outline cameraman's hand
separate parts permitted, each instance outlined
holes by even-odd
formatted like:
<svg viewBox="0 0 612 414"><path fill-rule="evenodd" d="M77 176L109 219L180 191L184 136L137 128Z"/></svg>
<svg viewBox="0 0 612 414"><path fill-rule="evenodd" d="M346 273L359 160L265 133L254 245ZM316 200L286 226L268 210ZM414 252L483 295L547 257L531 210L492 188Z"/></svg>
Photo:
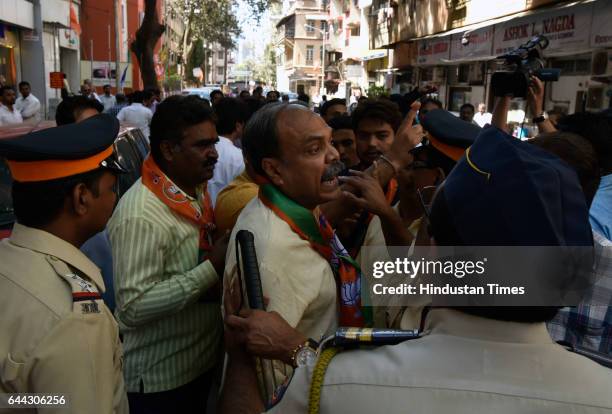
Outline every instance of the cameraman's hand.
<svg viewBox="0 0 612 414"><path fill-rule="evenodd" d="M492 125L503 131L507 133L508 132L507 119L509 109L512 97L510 96L506 96L497 98L492 117Z"/></svg>
<svg viewBox="0 0 612 414"><path fill-rule="evenodd" d="M531 108L533 117L540 116L544 111L544 83L538 78L532 75L531 79L531 83L528 89L528 106ZM540 133L556 132L556 128L549 119L545 119L545 120L537 124Z"/></svg>
<svg viewBox="0 0 612 414"><path fill-rule="evenodd" d="M435 93L437 92L437 88L433 85L429 84L424 87L419 87L418 90L421 95L426 95L430 94Z"/></svg>
<svg viewBox="0 0 612 414"><path fill-rule="evenodd" d="M530 85L528 88L528 93L527 102L532 112L533 117L537 117L543 113L544 99L544 85L542 81L536 76L532 76Z"/></svg>

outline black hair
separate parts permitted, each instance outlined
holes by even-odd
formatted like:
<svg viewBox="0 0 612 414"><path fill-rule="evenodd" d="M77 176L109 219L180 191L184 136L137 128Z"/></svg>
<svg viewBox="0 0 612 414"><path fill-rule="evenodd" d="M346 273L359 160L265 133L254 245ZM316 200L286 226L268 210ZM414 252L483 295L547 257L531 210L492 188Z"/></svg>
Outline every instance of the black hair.
<svg viewBox="0 0 612 414"><path fill-rule="evenodd" d="M497 306L471 306L469 307L453 307L453 309L475 316L496 320L526 323L539 323L549 321L555 316L559 309L558 307L519 307ZM464 244L459 234L453 221L445 195L444 184L439 187L434 198L429 217L430 225L430 233L434 238L436 245L443 246L460 246Z"/></svg>
<svg viewBox="0 0 612 414"><path fill-rule="evenodd" d="M591 143L585 138L576 134L567 132L553 132L541 134L528 142L556 155L574 169L578 176L588 206L590 206L599 186L601 175L597 156Z"/></svg>
<svg viewBox="0 0 612 414"><path fill-rule="evenodd" d="M142 96L142 102L147 101L145 100L150 100L152 99L154 94L153 93L150 89L148 89L141 92Z"/></svg>
<svg viewBox="0 0 612 414"><path fill-rule="evenodd" d="M352 123L352 119L350 116L346 115L342 115L334 118L330 120L328 124L334 131L344 129L348 129L352 130L353 128Z"/></svg>
<svg viewBox="0 0 612 414"><path fill-rule="evenodd" d="M82 95L75 95L73 96L69 96L61 101L56 110L55 118L57 126L68 124L76 122L76 119L82 111L89 108L94 109L100 114L104 108L100 102L95 99L91 99Z"/></svg>
<svg viewBox="0 0 612 414"><path fill-rule="evenodd" d="M115 96L115 97L117 104L123 103L127 102L127 98L124 94L120 93L117 93Z"/></svg>
<svg viewBox="0 0 612 414"><path fill-rule="evenodd" d="M8 85L3 85L5 86L0 87L0 96L3 96L5 91L7 90L11 90L11 91L15 92L15 90L12 86Z"/></svg>
<svg viewBox="0 0 612 414"><path fill-rule="evenodd" d="M242 100L235 98L223 97L215 106L215 111L217 118L216 130L219 135L231 134L236 128L236 123L246 123L249 116L249 106Z"/></svg>
<svg viewBox="0 0 612 414"><path fill-rule="evenodd" d="M273 94L275 95L277 100L280 98L280 93L278 91L274 90L267 91L266 98L271 97L269 96Z"/></svg>
<svg viewBox="0 0 612 414"><path fill-rule="evenodd" d="M158 105L150 124L150 140L151 154L154 160L159 164L163 164L163 159L161 151L161 145L162 141L171 141L174 143L179 144L184 137L185 131L190 127L206 121L215 123L216 119L209 105L208 105L196 95L190 95L184 96L178 95L174 95L167 98Z"/></svg>
<svg viewBox="0 0 612 414"><path fill-rule="evenodd" d="M157 96L161 95L161 91L160 89L156 87L151 87L153 88L147 88L146 90L150 92L151 92L152 95Z"/></svg>
<svg viewBox="0 0 612 414"><path fill-rule="evenodd" d="M253 92L255 92L253 93L257 92L263 93L263 87L259 86L257 86L254 90Z"/></svg>
<svg viewBox="0 0 612 414"><path fill-rule="evenodd" d="M220 94L223 98L224 95L222 91L218 89L214 89L210 94L210 98L213 99L215 95L216 95Z"/></svg>
<svg viewBox="0 0 612 414"><path fill-rule="evenodd" d="M464 109L465 108L469 108L473 111L471 112L475 112L475 106L470 103L465 103L460 107L460 111Z"/></svg>
<svg viewBox="0 0 612 414"><path fill-rule="evenodd" d="M374 119L379 120L390 125L394 132L396 131L401 123L402 117L397 105L388 99L368 99L359 103L352 114L352 124L355 131L357 130L360 122L366 119Z"/></svg>
<svg viewBox="0 0 612 414"><path fill-rule="evenodd" d="M583 137L590 142L593 147L598 158L599 164L602 170L602 175L606 175L612 173L612 119L605 116L606 115L587 112L582 112L563 117L559 121L557 126L560 130L577 134Z"/></svg>
<svg viewBox="0 0 612 414"><path fill-rule="evenodd" d="M399 94L390 94L389 99L397 105L403 117L405 117L408 113L410 109L410 106L407 99L403 96Z"/></svg>
<svg viewBox="0 0 612 414"><path fill-rule="evenodd" d="M130 103L142 103L144 99L144 96L143 91L137 90L133 92L129 95L129 96Z"/></svg>
<svg viewBox="0 0 612 414"><path fill-rule="evenodd" d="M280 143L277 125L278 118L281 113L295 105L283 103L273 103L265 106L260 110L255 113L247 123L243 133L241 142L243 151L250 164L259 175L266 176L261 164L264 158L275 157L280 157Z"/></svg>
<svg viewBox="0 0 612 414"><path fill-rule="evenodd" d="M264 106L264 103L260 100L254 97L249 97L243 100L246 104L248 108L247 121L259 110Z"/></svg>
<svg viewBox="0 0 612 414"><path fill-rule="evenodd" d="M71 196L74 187L82 183L91 191L95 198L100 195L99 182L106 169L97 169L92 171L64 178L46 181L34 182L23 182L13 181L12 186L12 194L14 213L19 223L34 228L40 228L50 223L60 215L64 207L67 197Z"/></svg>
<svg viewBox="0 0 612 414"><path fill-rule="evenodd" d="M18 85L19 89L20 88L24 86L26 86L30 87L30 83L26 81L21 81Z"/></svg>
<svg viewBox="0 0 612 414"><path fill-rule="evenodd" d="M110 88L111 88L111 85L109 84L105 84L104 86L103 84L103 89L107 87Z"/></svg>
<svg viewBox="0 0 612 414"><path fill-rule="evenodd" d="M421 100L421 105L422 107L426 105L427 103L431 103L438 107L439 109L443 109L443 105L441 101L437 99L429 97L428 97Z"/></svg>
<svg viewBox="0 0 612 414"><path fill-rule="evenodd" d="M245 89L246 90L242 90L239 94L239 98L240 96L242 99L243 94L246 94L247 96L251 96L250 92L249 91Z"/></svg>
<svg viewBox="0 0 612 414"><path fill-rule="evenodd" d="M328 101L324 101L326 102L321 106L320 113L321 116L325 116L330 107L336 105L341 105L345 107L346 109L346 101L343 99L339 98L335 98Z"/></svg>

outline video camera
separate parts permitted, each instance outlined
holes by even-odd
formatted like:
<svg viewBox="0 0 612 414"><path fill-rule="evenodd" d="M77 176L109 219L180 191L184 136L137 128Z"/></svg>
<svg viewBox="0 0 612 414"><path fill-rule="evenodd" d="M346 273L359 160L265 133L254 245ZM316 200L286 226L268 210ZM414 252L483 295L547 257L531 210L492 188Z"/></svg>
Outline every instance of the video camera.
<svg viewBox="0 0 612 414"><path fill-rule="evenodd" d="M504 55L497 57L501 64L501 69L493 73L491 81L491 86L494 96L505 96L510 95L523 98L527 97L527 92L532 76L536 76L544 82L553 81L558 81L560 74L560 69L550 68L545 68L542 54L542 50L548 46L549 40L543 35L537 35L524 44Z"/></svg>

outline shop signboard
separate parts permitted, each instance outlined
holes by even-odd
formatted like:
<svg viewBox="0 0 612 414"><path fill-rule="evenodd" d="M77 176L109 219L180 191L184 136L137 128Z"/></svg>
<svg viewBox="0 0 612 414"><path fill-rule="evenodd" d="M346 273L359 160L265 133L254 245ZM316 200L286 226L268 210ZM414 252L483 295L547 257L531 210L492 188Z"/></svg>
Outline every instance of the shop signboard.
<svg viewBox="0 0 612 414"><path fill-rule="evenodd" d="M492 51L493 47L494 29L493 25L468 32L452 34L450 57L451 61L485 60L490 59L493 55Z"/></svg>
<svg viewBox="0 0 612 414"><path fill-rule="evenodd" d="M513 19L495 26L494 47L493 53L497 56L509 52L538 34L546 35L550 43L544 53L548 56L556 54L562 54L585 51L589 46L591 28L592 2L558 9L551 11L536 13L519 18Z"/></svg>
<svg viewBox="0 0 612 414"><path fill-rule="evenodd" d="M75 31L71 29L59 29L58 34L59 42L59 46L65 48L75 50L79 50L79 38Z"/></svg>
<svg viewBox="0 0 612 414"><path fill-rule="evenodd" d="M612 2L608 1L600 0L593 5L593 16L591 28L591 35L590 44L592 48L612 47L612 23Z"/></svg>
<svg viewBox="0 0 612 414"><path fill-rule="evenodd" d="M448 63L450 55L450 36L445 36L443 37L420 40L418 43L418 48L417 63L420 65L436 65L446 63Z"/></svg>

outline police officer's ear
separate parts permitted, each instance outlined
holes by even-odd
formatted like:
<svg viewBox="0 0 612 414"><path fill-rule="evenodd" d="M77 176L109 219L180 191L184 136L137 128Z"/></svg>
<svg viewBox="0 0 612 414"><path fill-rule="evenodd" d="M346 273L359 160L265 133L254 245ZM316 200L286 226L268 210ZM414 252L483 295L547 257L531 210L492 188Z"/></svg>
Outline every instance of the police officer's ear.
<svg viewBox="0 0 612 414"><path fill-rule="evenodd" d="M74 212L79 216L83 216L90 212L92 208L94 196L95 196L85 183L79 183L73 188L72 193L72 207Z"/></svg>

